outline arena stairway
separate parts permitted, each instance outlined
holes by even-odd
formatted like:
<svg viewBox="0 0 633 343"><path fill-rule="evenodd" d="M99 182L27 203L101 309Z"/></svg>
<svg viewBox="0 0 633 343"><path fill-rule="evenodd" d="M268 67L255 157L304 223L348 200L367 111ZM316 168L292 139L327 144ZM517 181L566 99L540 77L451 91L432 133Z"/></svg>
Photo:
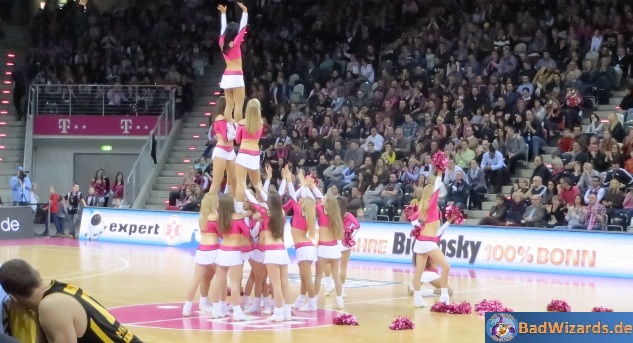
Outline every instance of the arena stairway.
<svg viewBox="0 0 633 343"><path fill-rule="evenodd" d="M207 67L204 75L198 78L196 85L197 98L191 111L184 116L182 125L176 141L163 168L160 172L146 201L144 209L164 210L168 201L169 192L178 188L182 181L183 174L188 167L194 164L197 159L202 155L207 141L208 123L215 108L215 102L219 94L219 84L224 68L224 63L220 61L213 65Z"/></svg>
<svg viewBox="0 0 633 343"><path fill-rule="evenodd" d="M27 59L27 47L25 43L30 41L27 28L21 26L4 24L2 28L6 36L0 41L0 160L0 198L5 205L12 202L11 189L9 183L11 178L17 173L16 166L23 164L24 148L25 127L26 117L21 121L17 121L15 108L13 102L13 87L11 75L15 69L25 70Z"/></svg>
<svg viewBox="0 0 633 343"><path fill-rule="evenodd" d="M476 225L480 220L482 218L487 216L490 209L496 205L495 200L496 194L486 194L481 211L471 210L467 211L467 219L465 219L465 224L470 225ZM599 105L597 107L594 111L602 121L606 121L610 113L613 113L619 105L624 95L624 91L614 91L610 97L609 104ZM513 179L520 178L527 178L531 177L535 166L533 163L528 163L524 161L519 163L514 175L512 177ZM553 146L549 146L544 149L545 151L543 158L545 164L551 164L553 161L551 154L556 151L557 147ZM589 114L583 115L583 133L589 123ZM512 190L512 186L503 186L502 192L504 195L509 196Z"/></svg>

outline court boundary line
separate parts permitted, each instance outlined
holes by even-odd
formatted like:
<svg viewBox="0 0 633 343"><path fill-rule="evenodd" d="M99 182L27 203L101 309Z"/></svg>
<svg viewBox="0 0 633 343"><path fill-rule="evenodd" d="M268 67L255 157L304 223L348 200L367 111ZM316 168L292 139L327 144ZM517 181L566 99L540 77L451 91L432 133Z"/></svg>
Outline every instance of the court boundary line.
<svg viewBox="0 0 633 343"><path fill-rule="evenodd" d="M61 281L67 281L83 279L111 274L119 272L126 269L130 267L130 262L124 258L100 252L96 252L91 250L86 250L97 255L116 259L123 262L125 264L117 269L99 273L81 276L69 278L61 278L41 277L44 279L53 279ZM63 249L57 249L45 248L38 246L32 246L31 245L32 249L52 251L58 252L61 251L68 251ZM76 248L75 246L70 248Z"/></svg>

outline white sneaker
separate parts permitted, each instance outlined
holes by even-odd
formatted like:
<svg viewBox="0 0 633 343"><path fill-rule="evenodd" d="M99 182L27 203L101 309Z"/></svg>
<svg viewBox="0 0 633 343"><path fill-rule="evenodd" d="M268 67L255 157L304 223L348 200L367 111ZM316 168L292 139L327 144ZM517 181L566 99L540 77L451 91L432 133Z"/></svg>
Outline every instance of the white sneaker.
<svg viewBox="0 0 633 343"><path fill-rule="evenodd" d="M344 298L348 297L347 296L345 292L345 288L346 287L342 286L342 297Z"/></svg>
<svg viewBox="0 0 633 343"><path fill-rule="evenodd" d="M272 306L267 306L265 305L262 310L261 313L264 315L269 315L273 313L273 309Z"/></svg>
<svg viewBox="0 0 633 343"><path fill-rule="evenodd" d="M191 316L192 312L192 305L190 302L186 302L183 307L182 314L183 317L187 317Z"/></svg>
<svg viewBox="0 0 633 343"><path fill-rule="evenodd" d="M229 316L229 310L226 305L226 303L225 303L220 307L220 311L224 317Z"/></svg>
<svg viewBox="0 0 633 343"><path fill-rule="evenodd" d="M280 322L284 321L284 317L283 314L274 314L267 318L268 321L276 322Z"/></svg>
<svg viewBox="0 0 633 343"><path fill-rule="evenodd" d="M283 310L283 317L284 321L290 321L292 318L292 310L290 306L288 306L284 305Z"/></svg>
<svg viewBox="0 0 633 343"><path fill-rule="evenodd" d="M344 308L344 304L343 297L341 296L337 296L336 299L336 306L338 310L343 310Z"/></svg>
<svg viewBox="0 0 633 343"><path fill-rule="evenodd" d="M327 283L325 286L325 295L328 296L335 290L335 285L332 283Z"/></svg>
<svg viewBox="0 0 633 343"><path fill-rule="evenodd" d="M241 309L238 310L234 309L232 317L233 322L238 321L244 321L247 319L245 314L244 313Z"/></svg>
<svg viewBox="0 0 633 343"><path fill-rule="evenodd" d="M298 297L294 304L292 305L292 309L299 309L303 307L305 303L305 299L301 297Z"/></svg>
<svg viewBox="0 0 633 343"><path fill-rule="evenodd" d="M439 301L440 302L442 302L446 304L450 304L450 297L446 294L444 294L440 296Z"/></svg>
<svg viewBox="0 0 633 343"><path fill-rule="evenodd" d="M318 309L316 304L310 302L306 304L299 309L298 310L298 311L303 312L316 312L317 310Z"/></svg>
<svg viewBox="0 0 633 343"><path fill-rule="evenodd" d="M213 311L213 310L212 306L206 305L201 305L200 308L199 308L202 313L212 313Z"/></svg>
<svg viewBox="0 0 633 343"><path fill-rule="evenodd" d="M258 304L253 303L253 304L243 312L246 314L254 314L260 312L261 308L262 307Z"/></svg>
<svg viewBox="0 0 633 343"><path fill-rule="evenodd" d="M417 298L414 298L414 308L419 308L426 307L429 305L424 301L425 300L421 297Z"/></svg>

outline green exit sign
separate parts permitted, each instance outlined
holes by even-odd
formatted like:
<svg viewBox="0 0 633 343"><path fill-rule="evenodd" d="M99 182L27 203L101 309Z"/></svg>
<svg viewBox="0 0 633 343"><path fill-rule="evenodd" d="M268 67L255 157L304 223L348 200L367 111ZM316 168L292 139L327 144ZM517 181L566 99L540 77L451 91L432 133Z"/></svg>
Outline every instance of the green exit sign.
<svg viewBox="0 0 633 343"><path fill-rule="evenodd" d="M114 148L110 145L102 145L101 148L102 151L112 151L112 148Z"/></svg>

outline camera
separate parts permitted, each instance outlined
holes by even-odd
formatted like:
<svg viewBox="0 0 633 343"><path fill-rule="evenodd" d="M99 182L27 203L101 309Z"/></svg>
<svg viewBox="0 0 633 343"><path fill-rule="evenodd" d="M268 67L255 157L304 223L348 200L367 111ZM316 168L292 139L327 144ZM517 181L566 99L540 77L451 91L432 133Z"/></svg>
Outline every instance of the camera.
<svg viewBox="0 0 633 343"><path fill-rule="evenodd" d="M28 171L21 170L20 169L18 178L22 179L26 178L28 173L30 172Z"/></svg>

